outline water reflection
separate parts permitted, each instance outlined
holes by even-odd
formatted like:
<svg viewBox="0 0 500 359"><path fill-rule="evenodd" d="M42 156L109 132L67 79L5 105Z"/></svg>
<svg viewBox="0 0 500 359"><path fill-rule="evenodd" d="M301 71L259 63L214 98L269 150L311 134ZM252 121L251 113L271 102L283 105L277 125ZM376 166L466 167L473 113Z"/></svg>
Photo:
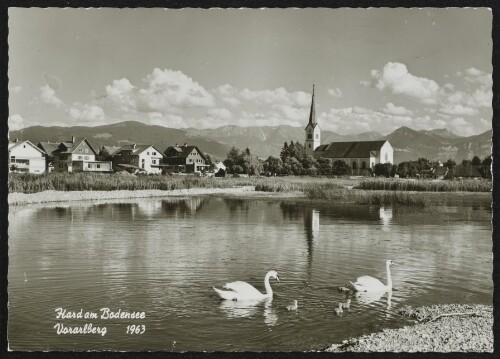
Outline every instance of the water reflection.
<svg viewBox="0 0 500 359"><path fill-rule="evenodd" d="M374 304L380 300L385 296L386 297L387 309L390 309L392 304L391 299L392 301L392 290L387 291L367 292L356 292L354 296L356 300L359 304L366 305Z"/></svg>
<svg viewBox="0 0 500 359"><path fill-rule="evenodd" d="M222 300L219 307L225 314L229 318L249 318L257 316L261 310L263 315L265 324L269 326L273 326L277 324L278 320L278 315L272 305L272 298L268 298L263 301L255 300L241 300L237 301L231 300Z"/></svg>

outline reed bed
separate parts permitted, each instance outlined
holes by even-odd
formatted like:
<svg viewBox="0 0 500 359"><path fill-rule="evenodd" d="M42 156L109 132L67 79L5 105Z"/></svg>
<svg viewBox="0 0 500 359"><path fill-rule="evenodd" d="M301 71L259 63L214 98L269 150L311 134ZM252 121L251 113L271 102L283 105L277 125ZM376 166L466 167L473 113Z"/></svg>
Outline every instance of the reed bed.
<svg viewBox="0 0 500 359"><path fill-rule="evenodd" d="M432 192L490 192L492 189L492 181L484 179L464 179L442 180L438 180L420 179L416 180L410 179L369 179L363 180L354 188L365 190L407 191Z"/></svg>
<svg viewBox="0 0 500 359"><path fill-rule="evenodd" d="M26 174L10 174L8 184L10 193L18 192L21 193L34 193L48 190L65 191L102 191L125 190L170 190L196 188L228 188L249 185L253 185L252 181L244 178L215 178L188 176L138 176L118 174L69 173L53 173L40 175Z"/></svg>

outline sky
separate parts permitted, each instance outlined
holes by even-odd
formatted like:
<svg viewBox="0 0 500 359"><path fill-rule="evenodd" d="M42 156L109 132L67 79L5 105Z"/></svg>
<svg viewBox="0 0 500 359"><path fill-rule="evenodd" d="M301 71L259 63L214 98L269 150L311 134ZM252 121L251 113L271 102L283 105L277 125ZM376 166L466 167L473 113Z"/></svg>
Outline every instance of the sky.
<svg viewBox="0 0 500 359"><path fill-rule="evenodd" d="M252 126L290 125L303 128L307 124L313 83L315 87L316 116L321 129L349 135L373 130L385 135L402 126L420 130L446 128L461 136L478 134L491 129L492 113L492 12L488 9L212 9L57 9L9 8L9 129L16 130L31 126L96 126L129 120L175 128L214 128L225 125Z"/></svg>

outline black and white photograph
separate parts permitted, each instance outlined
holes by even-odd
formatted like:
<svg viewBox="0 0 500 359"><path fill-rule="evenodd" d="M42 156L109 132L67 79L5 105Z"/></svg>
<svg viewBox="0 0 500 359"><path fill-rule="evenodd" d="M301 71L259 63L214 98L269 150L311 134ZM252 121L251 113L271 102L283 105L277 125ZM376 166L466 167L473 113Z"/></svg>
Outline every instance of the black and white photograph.
<svg viewBox="0 0 500 359"><path fill-rule="evenodd" d="M492 152L493 120L493 10L488 8L210 8L8 8L8 120L8 211L8 302L7 335L9 351L216 352L493 352Z"/></svg>

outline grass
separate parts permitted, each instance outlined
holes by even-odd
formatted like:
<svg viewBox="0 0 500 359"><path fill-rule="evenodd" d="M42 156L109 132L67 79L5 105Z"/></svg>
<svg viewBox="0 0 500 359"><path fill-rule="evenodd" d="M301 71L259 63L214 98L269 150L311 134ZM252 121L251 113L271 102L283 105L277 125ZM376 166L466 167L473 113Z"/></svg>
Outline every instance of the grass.
<svg viewBox="0 0 500 359"><path fill-rule="evenodd" d="M492 189L492 181L484 179L475 180L475 179L434 180L424 179L415 180L403 179L390 179L386 178L380 179L366 179L361 181L355 188L359 189L368 190L406 191L433 192L490 192Z"/></svg>
<svg viewBox="0 0 500 359"><path fill-rule="evenodd" d="M248 178L213 178L189 176L137 176L118 174L71 173L56 173L36 175L32 174L17 174L11 173L9 176L9 192L34 193L48 190L65 191L93 191L134 190L168 190L198 188L226 188L249 185L253 185L252 181L248 181Z"/></svg>

